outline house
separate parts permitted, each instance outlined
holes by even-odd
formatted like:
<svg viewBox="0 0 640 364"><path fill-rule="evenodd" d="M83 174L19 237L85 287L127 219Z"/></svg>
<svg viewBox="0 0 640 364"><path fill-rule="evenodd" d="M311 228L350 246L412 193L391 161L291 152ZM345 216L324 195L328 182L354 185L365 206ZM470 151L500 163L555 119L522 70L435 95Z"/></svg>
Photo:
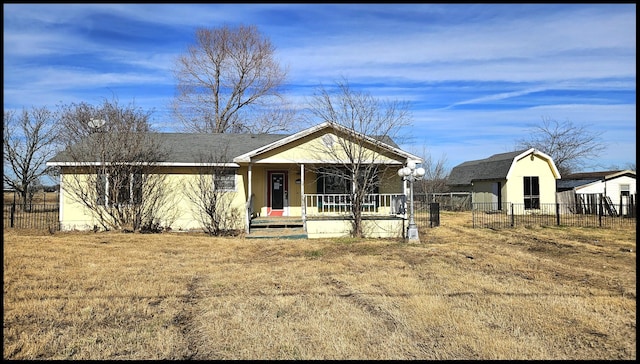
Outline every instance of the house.
<svg viewBox="0 0 640 364"><path fill-rule="evenodd" d="M475 208L491 211L505 209L505 203L514 204L523 204L525 213L547 209L547 204L556 204L556 181L561 177L551 157L538 150L532 148L530 149L497 154L484 159L468 161L454 167L449 176L447 184L452 192L470 192L472 196L472 202Z"/></svg>
<svg viewBox="0 0 640 364"><path fill-rule="evenodd" d="M163 159L153 163L154 175L162 176L169 192L170 208L159 217L159 224L175 231L199 230L203 228L201 209L193 197L192 189L205 167L218 167L212 189L226 191L228 228L249 231L253 220L258 217L301 217L308 238L349 236L351 230L350 211L354 179L333 172L348 159L340 149L350 145L363 149L361 162L375 172L366 177L375 182L375 187L365 196L362 204L363 230L368 237L403 237L406 224L405 197L408 193L408 186L396 173L409 161L421 163L421 158L402 150L389 138L366 136L334 123L323 123L290 135L274 134L212 134L156 133L153 137L167 152ZM142 187L135 189L141 179L133 171L122 184L113 176L96 176L97 170L88 167L101 165L94 157L72 158L68 152L61 152L46 164L60 168L60 222L62 230L83 230L99 228L99 215L104 209L88 209L83 201L98 201L106 208L120 201L133 205L143 203L145 196ZM80 200L72 186L88 187ZM118 184L115 192L105 192L111 184L111 189ZM215 159L203 159L202 155L215 155Z"/></svg>
<svg viewBox="0 0 640 364"><path fill-rule="evenodd" d="M564 176L557 184L558 201L567 204L575 204L582 213L597 213L597 207L600 203L600 197L604 199L603 203L607 213L611 215L627 215L631 212L630 208L634 210L636 191L636 175L635 171L627 170L613 170L611 171L599 171L575 173Z"/></svg>

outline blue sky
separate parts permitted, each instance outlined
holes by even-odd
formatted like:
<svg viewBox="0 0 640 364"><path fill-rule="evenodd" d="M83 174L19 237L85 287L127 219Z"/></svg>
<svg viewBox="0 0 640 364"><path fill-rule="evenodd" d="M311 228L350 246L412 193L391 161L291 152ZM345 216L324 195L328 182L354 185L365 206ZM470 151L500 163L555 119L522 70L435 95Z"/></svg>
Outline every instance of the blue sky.
<svg viewBox="0 0 640 364"><path fill-rule="evenodd" d="M4 110L83 102L98 104L115 96L123 104L135 100L136 106L153 111L152 121L160 131L179 131L181 126L174 123L168 106L174 94L175 81L172 71L175 60L193 43L196 27L253 25L274 44L280 65L288 68L287 96L302 108L318 85L332 85L345 78L353 86L383 100L410 101L413 125L400 133L410 137L399 142L402 148L419 155L430 154L433 160L445 159L448 169L462 162L513 150L515 143L544 118L587 125L609 146L599 159L590 161L589 171L636 165L636 4L509 4L505 5L487 4L239 4L4 4Z"/></svg>

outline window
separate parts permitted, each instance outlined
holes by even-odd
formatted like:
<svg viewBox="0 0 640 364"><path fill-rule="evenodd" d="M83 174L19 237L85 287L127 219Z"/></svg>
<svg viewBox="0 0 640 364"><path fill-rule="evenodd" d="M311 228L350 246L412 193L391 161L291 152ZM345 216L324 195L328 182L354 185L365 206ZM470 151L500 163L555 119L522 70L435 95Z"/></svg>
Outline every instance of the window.
<svg viewBox="0 0 640 364"><path fill-rule="evenodd" d="M226 169L219 171L214 176L214 191L236 191L235 176L235 171Z"/></svg>
<svg viewBox="0 0 640 364"><path fill-rule="evenodd" d="M359 176L358 181L359 186L366 186L366 194L378 194L379 192L380 179L378 169L374 167L375 168L369 168L361 172Z"/></svg>
<svg viewBox="0 0 640 364"><path fill-rule="evenodd" d="M536 177L524 177L524 201L525 209L540 209L539 182L539 177L535 176Z"/></svg>
<svg viewBox="0 0 640 364"><path fill-rule="evenodd" d="M351 194L351 185L347 176L347 170L333 169L324 169L320 171L317 186L317 194Z"/></svg>
<svg viewBox="0 0 640 364"><path fill-rule="evenodd" d="M96 186L97 196L99 205L108 206L120 205L139 204L142 202L142 174L120 173L111 173L109 174L98 174Z"/></svg>
<svg viewBox="0 0 640 364"><path fill-rule="evenodd" d="M620 186L620 190L621 196L629 196L630 194L630 188L629 184L621 184Z"/></svg>
<svg viewBox="0 0 640 364"><path fill-rule="evenodd" d="M352 182L351 173L345 168L327 168L319 171L319 176L317 186L317 194L351 194L352 190ZM365 180L366 179L367 193L371 194L375 194L379 193L379 175L377 169L372 169L368 171L367 176L365 179L365 172L361 172L357 183L361 186L365 185Z"/></svg>

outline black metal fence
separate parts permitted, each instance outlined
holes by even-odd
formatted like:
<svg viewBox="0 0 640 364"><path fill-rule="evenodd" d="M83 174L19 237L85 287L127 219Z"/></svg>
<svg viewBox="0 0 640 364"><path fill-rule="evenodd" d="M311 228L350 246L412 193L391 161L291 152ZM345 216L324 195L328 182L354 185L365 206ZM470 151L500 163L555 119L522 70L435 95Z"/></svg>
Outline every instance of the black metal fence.
<svg viewBox="0 0 640 364"><path fill-rule="evenodd" d="M471 202L471 192L448 192L446 193L436 193L418 194L414 194L414 202L417 204L423 204L438 203L441 211L470 211L472 207Z"/></svg>
<svg viewBox="0 0 640 364"><path fill-rule="evenodd" d="M625 206L621 210L625 213L614 213L606 207L606 203L600 203L597 208L586 213L575 213L575 205L554 203L548 204L541 204L535 209L526 208L525 204L505 203L499 205L495 203L472 203L473 228L510 228L524 226L565 226L610 228L623 227L635 227L637 220L637 210L635 205Z"/></svg>
<svg viewBox="0 0 640 364"><path fill-rule="evenodd" d="M414 220L419 230L436 227L440 225L440 203L425 203L421 201L414 201Z"/></svg>
<svg viewBox="0 0 640 364"><path fill-rule="evenodd" d="M33 203L22 204L14 202L12 203L5 203L3 206L3 229L11 228L24 229L40 229L52 231L60 231L59 216L59 204Z"/></svg>

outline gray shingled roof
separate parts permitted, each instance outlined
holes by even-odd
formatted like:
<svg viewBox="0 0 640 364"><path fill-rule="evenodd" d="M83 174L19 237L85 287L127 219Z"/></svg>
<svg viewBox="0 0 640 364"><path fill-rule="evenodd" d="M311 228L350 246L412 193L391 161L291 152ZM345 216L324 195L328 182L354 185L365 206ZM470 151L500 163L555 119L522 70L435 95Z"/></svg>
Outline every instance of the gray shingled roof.
<svg viewBox="0 0 640 364"><path fill-rule="evenodd" d="M167 151L167 158L161 162L176 163L194 163L201 162L200 157L205 156L216 155L227 148L224 154L228 162L233 162L233 158L235 157L289 136L284 134L230 134L226 133L220 134L190 133L157 133L152 136L157 138L161 144L163 149ZM72 159L69 154L63 151L52 158L49 162L93 162L97 161L97 157L92 157L91 153L86 153L86 159L81 161ZM89 143L86 139L82 144Z"/></svg>
<svg viewBox="0 0 640 364"><path fill-rule="evenodd" d="M574 173L566 175L561 179L572 180L589 180L593 181L605 178L607 176L621 172L623 170L612 170L610 171L598 171L586 172Z"/></svg>
<svg viewBox="0 0 640 364"><path fill-rule="evenodd" d="M557 181L557 186L558 190L566 190L585 185L598 181L603 180L607 177L621 173L626 171L624 170L611 170L609 171L598 171L586 172L574 173L563 176L562 179ZM628 171L622 175L634 176L635 179L635 173L631 171Z"/></svg>
<svg viewBox="0 0 640 364"><path fill-rule="evenodd" d="M600 180L597 178L595 179L573 179L567 180L563 179L557 180L556 184L557 190L561 191L575 188L576 187L588 184Z"/></svg>
<svg viewBox="0 0 640 364"><path fill-rule="evenodd" d="M282 134L195 134L170 133L159 134L170 152L167 162L201 162L196 159L200 156L214 155L223 151L227 148L224 154L228 158L227 162L233 162L233 158L289 136Z"/></svg>
<svg viewBox="0 0 640 364"><path fill-rule="evenodd" d="M527 151L528 149L525 150L496 154L484 159L469 161L465 162L454 167L449 175L447 184L453 186L461 186L470 185L472 181L481 180L486 180L505 179L515 157Z"/></svg>
<svg viewBox="0 0 640 364"><path fill-rule="evenodd" d="M287 137L293 134L239 134L221 133L217 134L195 133L154 133L152 137L157 138L168 154L165 160L159 161L170 163L195 163L202 162L201 157L211 156L226 150L223 154L226 158L228 163L232 163L234 158ZM99 159L94 155L97 151L87 147L88 152L82 154L86 157L81 160L77 160L71 157L69 153L63 151L54 156L49 162L95 162ZM394 147L399 147L393 140L387 137L374 137ZM97 135L94 134L79 144L76 148L91 145L90 139Z"/></svg>

